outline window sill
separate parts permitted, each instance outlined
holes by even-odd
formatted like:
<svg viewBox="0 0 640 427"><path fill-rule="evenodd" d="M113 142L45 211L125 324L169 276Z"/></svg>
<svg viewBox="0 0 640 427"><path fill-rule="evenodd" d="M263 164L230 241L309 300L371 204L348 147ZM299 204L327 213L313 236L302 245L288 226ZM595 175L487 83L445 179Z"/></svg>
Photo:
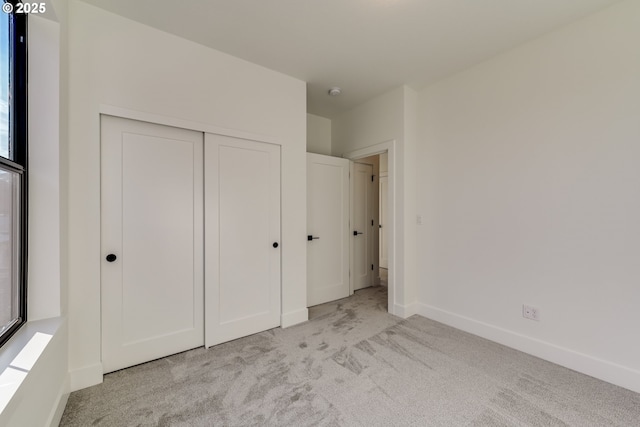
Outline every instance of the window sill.
<svg viewBox="0 0 640 427"><path fill-rule="evenodd" d="M5 414L5 409L9 408L19 393L20 389L29 377L31 372L51 346L57 334L61 334L63 330L64 319L58 317L54 318L28 322L18 331L11 338L0 350L0 417Z"/></svg>

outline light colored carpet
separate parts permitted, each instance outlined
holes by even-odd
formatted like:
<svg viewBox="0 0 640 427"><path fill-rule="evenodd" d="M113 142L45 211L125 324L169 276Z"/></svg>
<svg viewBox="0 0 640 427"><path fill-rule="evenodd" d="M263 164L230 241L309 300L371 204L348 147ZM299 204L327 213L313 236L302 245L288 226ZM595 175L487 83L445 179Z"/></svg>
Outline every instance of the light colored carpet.
<svg viewBox="0 0 640 427"><path fill-rule="evenodd" d="M103 384L72 393L62 419L62 426L237 426L262 425L297 426L463 426L640 426L640 395L418 316L403 320L386 313L386 287L375 287L358 291L354 297L312 308L310 322L287 329L275 329L208 349L200 348L107 375Z"/></svg>

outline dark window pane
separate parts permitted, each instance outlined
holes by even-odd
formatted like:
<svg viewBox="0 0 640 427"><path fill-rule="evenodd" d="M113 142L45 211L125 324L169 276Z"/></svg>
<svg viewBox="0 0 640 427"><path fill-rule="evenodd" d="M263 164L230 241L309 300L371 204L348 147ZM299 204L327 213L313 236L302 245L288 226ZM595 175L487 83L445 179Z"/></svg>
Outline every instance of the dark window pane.
<svg viewBox="0 0 640 427"><path fill-rule="evenodd" d="M26 35L27 19L26 15L14 15L1 12L0 17L0 345L4 344L26 321L26 271L25 267L26 253L26 166L27 148ZM8 0L0 0L3 5Z"/></svg>

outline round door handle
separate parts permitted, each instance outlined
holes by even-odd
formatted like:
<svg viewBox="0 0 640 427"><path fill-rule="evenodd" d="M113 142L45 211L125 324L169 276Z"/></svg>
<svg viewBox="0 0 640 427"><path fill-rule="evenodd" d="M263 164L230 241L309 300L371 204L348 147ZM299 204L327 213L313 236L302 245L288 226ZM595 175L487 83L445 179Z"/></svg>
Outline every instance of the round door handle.
<svg viewBox="0 0 640 427"><path fill-rule="evenodd" d="M273 245L274 248L278 248L279 245L278 242L274 242Z"/></svg>
<svg viewBox="0 0 640 427"><path fill-rule="evenodd" d="M106 256L106 260L109 262L114 262L117 258L118 257L114 254L109 254Z"/></svg>

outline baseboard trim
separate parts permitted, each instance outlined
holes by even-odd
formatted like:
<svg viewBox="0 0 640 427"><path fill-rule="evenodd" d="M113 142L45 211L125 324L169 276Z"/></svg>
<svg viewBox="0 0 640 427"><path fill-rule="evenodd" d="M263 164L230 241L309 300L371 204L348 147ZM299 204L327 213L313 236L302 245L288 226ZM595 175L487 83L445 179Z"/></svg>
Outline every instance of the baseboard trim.
<svg viewBox="0 0 640 427"><path fill-rule="evenodd" d="M411 316L419 313L420 307L420 303L414 302L407 305L394 304L392 314L405 319Z"/></svg>
<svg viewBox="0 0 640 427"><path fill-rule="evenodd" d="M418 304L418 314L436 321L490 340L551 362L636 392L640 392L640 372L630 368L534 338L523 335L515 332L425 304Z"/></svg>
<svg viewBox="0 0 640 427"><path fill-rule="evenodd" d="M69 380L68 375L66 381L62 384L58 394L58 398L56 403L53 408L48 421L47 425L51 427L57 427L60 423L68 400L69 394Z"/></svg>
<svg viewBox="0 0 640 427"><path fill-rule="evenodd" d="M308 310L309 309L306 308L282 314L281 319L281 327L286 328L298 324L308 321Z"/></svg>
<svg viewBox="0 0 640 427"><path fill-rule="evenodd" d="M97 363L86 367L73 370L70 371L69 376L69 386L71 392L99 384L103 382L103 367L101 363Z"/></svg>

